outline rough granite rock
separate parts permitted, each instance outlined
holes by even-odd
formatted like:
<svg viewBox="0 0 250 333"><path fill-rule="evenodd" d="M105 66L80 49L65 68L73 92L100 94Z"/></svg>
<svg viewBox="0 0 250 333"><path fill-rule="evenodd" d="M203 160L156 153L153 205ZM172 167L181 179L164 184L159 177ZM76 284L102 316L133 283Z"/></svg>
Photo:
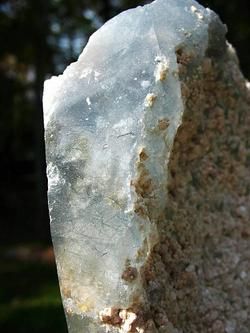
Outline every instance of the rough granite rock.
<svg viewBox="0 0 250 333"><path fill-rule="evenodd" d="M45 82L44 103L49 204L52 234L62 297L70 333L136 333L248 333L250 325L250 102L249 85L242 76L234 50L225 40L226 28L213 12L190 0L157 0L151 4L124 12L108 22L92 36L76 63L70 65L62 75Z"/></svg>

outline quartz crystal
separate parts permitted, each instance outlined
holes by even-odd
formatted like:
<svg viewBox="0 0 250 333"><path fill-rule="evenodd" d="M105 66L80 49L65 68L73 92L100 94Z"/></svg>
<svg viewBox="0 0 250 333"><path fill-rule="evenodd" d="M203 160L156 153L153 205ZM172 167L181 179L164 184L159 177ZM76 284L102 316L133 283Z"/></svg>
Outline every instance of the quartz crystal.
<svg viewBox="0 0 250 333"><path fill-rule="evenodd" d="M180 231L167 231L165 226L175 225L173 215L179 218L187 202L196 209L193 216L203 216L199 207L212 211L205 190L192 202L193 193L197 190L193 184L201 173L193 173L199 150L190 149L185 153L194 156L191 162L183 164L187 181L181 183L182 177L178 177L179 184L172 187L174 174L181 165L181 161L170 173L172 162L182 153L174 153L178 147L189 147L187 142L194 142L188 135L177 145L178 134L185 119L185 109L192 109L190 126L183 127L198 132L204 131L202 120L197 121L197 129L191 121L196 117L195 109L203 110L210 102L210 97L203 92L194 83L200 81L203 72L205 76L229 49L224 37L226 28L212 11L191 0L157 0L150 4L123 12L106 23L91 36L78 61L68 66L64 73L45 82L43 99L48 181L48 192L51 228L63 303L70 333L139 332L196 332L181 316L188 311L175 293L184 283L195 284L192 278L202 265L201 254L207 243L200 244L197 236L206 222L194 223L192 234L198 240L190 245L190 249L199 249L185 253L187 246L182 238L190 232L186 224ZM154 276L160 276L160 266L155 264L156 251L162 243L167 244L158 257L162 259L162 253L175 253L162 270L166 276L159 282ZM165 302L178 305L178 321L170 318L174 307L161 304L162 314L158 308L164 292ZM219 296L213 296L214 290L203 285L200 289L213 304ZM174 289L164 289L169 282L171 264L178 268L171 277L177 281ZM181 199L175 188L187 191L186 199ZM216 174L212 164L205 179ZM247 214L243 200L238 214ZM198 308L205 313L210 306L202 303ZM171 236L179 246L171 245ZM216 323L229 328L230 323ZM217 81L212 74L209 82ZM205 136L196 145L203 144ZM208 153L204 145L200 150ZM202 188L201 181L196 180L197 184ZM222 252L221 271L224 258ZM179 225L189 218L183 218ZM208 229L203 235L210 235ZM199 160L197 167L204 163ZM195 104L193 108L187 100ZM219 193L214 185L214 193ZM213 274L212 268L207 274Z"/></svg>

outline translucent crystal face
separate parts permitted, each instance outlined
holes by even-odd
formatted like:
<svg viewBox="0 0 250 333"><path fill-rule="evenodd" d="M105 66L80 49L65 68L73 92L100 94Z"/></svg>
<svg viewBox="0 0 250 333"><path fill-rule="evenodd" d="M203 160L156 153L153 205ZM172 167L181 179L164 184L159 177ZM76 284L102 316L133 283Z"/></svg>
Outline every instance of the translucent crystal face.
<svg viewBox="0 0 250 333"><path fill-rule="evenodd" d="M164 210L166 195L168 157L170 153L174 136L181 120L183 108L177 71L176 50L181 46L196 50L197 57L202 56L207 46L208 26L211 16L210 11L189 0L158 0L149 5L124 12L108 22L92 36L76 63L71 64L61 76L52 78L45 82L44 97L44 116L45 120L48 188L51 228L64 307L69 318L69 328L71 332L82 332L75 327L82 327L84 332L103 332L94 326L101 310L107 308L127 309L137 296L143 299L143 294L139 272L157 238L155 223Z"/></svg>

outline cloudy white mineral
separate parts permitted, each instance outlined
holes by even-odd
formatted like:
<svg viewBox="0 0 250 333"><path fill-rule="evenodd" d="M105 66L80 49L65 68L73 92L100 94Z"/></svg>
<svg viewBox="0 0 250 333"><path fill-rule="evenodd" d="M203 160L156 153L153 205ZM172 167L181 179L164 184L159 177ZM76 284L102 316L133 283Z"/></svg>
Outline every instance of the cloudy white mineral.
<svg viewBox="0 0 250 333"><path fill-rule="evenodd" d="M158 332L158 327L169 327L163 332L176 332L170 330L174 324L165 319L160 324L150 315L145 315L149 310L151 301L145 283L150 280L144 269L149 265L153 249L162 239L159 223L163 220L168 223L165 213L168 194L170 156L178 129L182 121L185 104L180 75L186 77L203 63L203 70L208 72L212 64L206 56L209 48L220 55L220 49L226 49L224 37L226 29L213 12L190 0L156 0L152 4L126 11L109 21L92 35L77 62L70 65L62 74L45 82L43 102L44 106L49 204L52 235L62 296L70 333L135 332ZM213 50L210 38L214 39Z"/></svg>

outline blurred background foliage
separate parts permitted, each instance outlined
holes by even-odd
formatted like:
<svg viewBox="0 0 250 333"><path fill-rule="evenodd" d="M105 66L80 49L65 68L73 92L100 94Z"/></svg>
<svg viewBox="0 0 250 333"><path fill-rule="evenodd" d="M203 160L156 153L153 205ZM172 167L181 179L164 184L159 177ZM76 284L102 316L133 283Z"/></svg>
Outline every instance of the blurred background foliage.
<svg viewBox="0 0 250 333"><path fill-rule="evenodd" d="M34 332L66 332L66 328L58 288L53 255L50 244L48 211L46 193L45 161L43 135L43 120L41 99L44 80L52 75L60 74L68 64L76 60L91 34L107 20L121 11L147 2L136 0L0 0L0 172L0 209L1 228L0 235L1 247L0 256L1 260L0 271L1 280L0 295L0 331L5 333ZM202 4L216 11L229 28L228 39L235 47L238 53L242 70L246 77L250 77L249 47L250 35L249 8L248 0L201 0Z"/></svg>

